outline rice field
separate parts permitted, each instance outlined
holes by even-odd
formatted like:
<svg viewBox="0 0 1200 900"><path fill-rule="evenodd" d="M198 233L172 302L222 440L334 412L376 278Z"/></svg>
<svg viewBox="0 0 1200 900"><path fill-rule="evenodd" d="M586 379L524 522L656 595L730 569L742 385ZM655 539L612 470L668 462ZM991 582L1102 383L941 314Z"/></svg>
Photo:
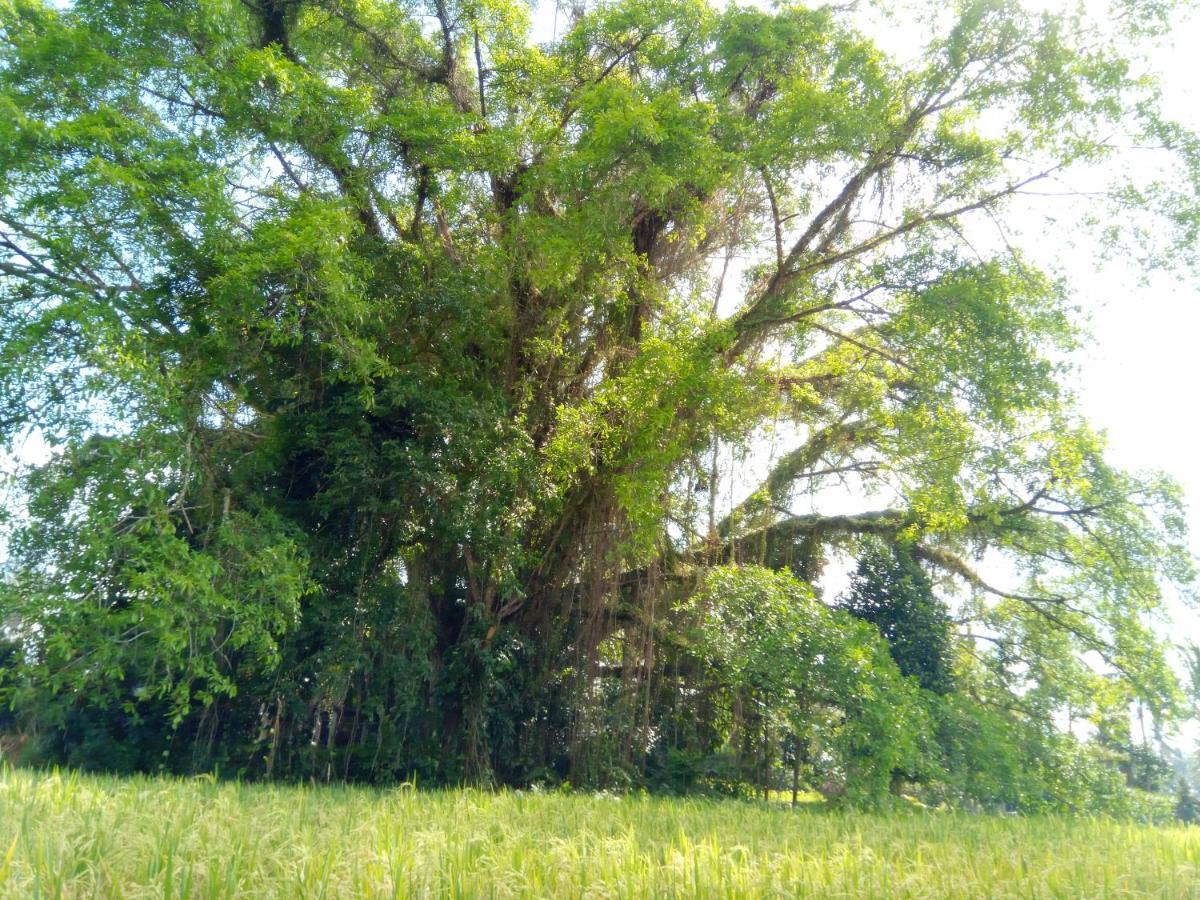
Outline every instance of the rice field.
<svg viewBox="0 0 1200 900"><path fill-rule="evenodd" d="M121 779L0 769L0 897L38 898L419 897L955 897L1200 897L1200 828L1162 828L1101 821L978 816L920 811L879 814L747 802L573 794L277 786L145 778Z"/></svg>

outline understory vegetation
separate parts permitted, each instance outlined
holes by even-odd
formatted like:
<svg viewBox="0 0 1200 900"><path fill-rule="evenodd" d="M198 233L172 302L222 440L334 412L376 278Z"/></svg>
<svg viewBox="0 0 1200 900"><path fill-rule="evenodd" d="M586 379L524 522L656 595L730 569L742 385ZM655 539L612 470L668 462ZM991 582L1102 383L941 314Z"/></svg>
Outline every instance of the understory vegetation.
<svg viewBox="0 0 1200 900"><path fill-rule="evenodd" d="M216 783L210 779L107 778L0 770L0 897L374 898L401 897L893 897L1187 898L1200 891L1200 829L1046 817L996 817L897 809L885 814L746 801L515 792L378 790L321 785L293 787Z"/></svg>
<svg viewBox="0 0 1200 900"><path fill-rule="evenodd" d="M1176 12L1157 0L1039 13L1010 0L971 0L890 14L872 4L762 8L693 0L606 0L565 9L551 37L535 39L527 3L510 0L0 0L0 443L7 495L0 564L0 751L9 761L113 773L212 774L244 781L529 788L797 799L811 791L862 808L900 803L1155 820L1196 809L1165 749L1200 694L1175 672L1165 598L1194 599L1181 491L1167 475L1116 468L1069 389L1085 303L1013 226L1059 240L1062 195L1075 195L1085 214L1073 236L1142 270L1194 264L1200 223L1200 141L1164 115L1144 60ZM457 793L421 795L75 780L6 773L0 839L10 886L225 885L274 877L347 891L386 875L405 890L456 891L486 869L498 892L582 891L595 879L656 895L708 883L734 892L794 884L816 893L878 886L1039 883L1052 893L1088 884L1187 890L1194 839L1104 824L911 818L893 845L891 821L846 813L796 818L764 806ZM880 37L903 25L921 38L921 53L893 54ZM138 803L167 817L110 822Z"/></svg>

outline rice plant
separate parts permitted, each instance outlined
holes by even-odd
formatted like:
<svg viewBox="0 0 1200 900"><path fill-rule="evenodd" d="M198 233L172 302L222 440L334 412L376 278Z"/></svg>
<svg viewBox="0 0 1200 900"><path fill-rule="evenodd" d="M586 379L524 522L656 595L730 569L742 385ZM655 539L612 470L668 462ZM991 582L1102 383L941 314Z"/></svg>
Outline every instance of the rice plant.
<svg viewBox="0 0 1200 900"><path fill-rule="evenodd" d="M10 770L0 772L0 898L132 898L653 897L1191 897L1200 895L1200 828L1140 826L1104 820L1008 817L916 810L879 813L755 802L591 794L415 790L406 786L384 790L323 786L280 786L139 777L126 779Z"/></svg>

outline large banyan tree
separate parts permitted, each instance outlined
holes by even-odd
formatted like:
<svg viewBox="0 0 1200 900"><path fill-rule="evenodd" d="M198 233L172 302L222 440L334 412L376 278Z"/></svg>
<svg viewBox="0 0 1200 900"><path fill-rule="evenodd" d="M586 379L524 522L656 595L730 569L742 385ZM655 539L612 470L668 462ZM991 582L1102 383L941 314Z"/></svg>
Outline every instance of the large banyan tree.
<svg viewBox="0 0 1200 900"><path fill-rule="evenodd" d="M559 10L550 29L514 0L0 0L0 429L14 461L2 595L10 716L66 759L283 776L528 780L643 767L673 741L753 744L745 698L783 656L810 707L858 715L836 695L832 653L773 643L775 631L861 634L811 599L823 566L871 544L891 546L960 598L953 616L964 654L998 660L1012 703L1037 701L1037 686L1099 672L1166 716L1171 680L1156 627L1164 584L1190 580L1177 492L1166 478L1125 474L1103 461L1103 439L1075 415L1063 373L1078 338L1075 299L1059 278L1034 264L1058 240L1030 211L1084 185L1098 240L1147 265L1194 251L1200 160L1193 137L1157 113L1156 89L1129 49L1169 23L1160 5L1119 5L1108 18L1029 12L1007 0L973 0L935 12L709 5L705 0L638 0ZM1035 225L1039 252L1022 255L1012 222ZM881 34L921 41L905 52L884 52ZM1131 144L1155 163L1128 167Z"/></svg>

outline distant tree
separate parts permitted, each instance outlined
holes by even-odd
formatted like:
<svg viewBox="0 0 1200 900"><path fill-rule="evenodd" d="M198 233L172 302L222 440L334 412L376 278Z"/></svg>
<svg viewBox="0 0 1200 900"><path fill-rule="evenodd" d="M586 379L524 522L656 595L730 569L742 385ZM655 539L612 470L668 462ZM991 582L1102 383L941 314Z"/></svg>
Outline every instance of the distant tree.
<svg viewBox="0 0 1200 900"><path fill-rule="evenodd" d="M1169 793L1172 777L1174 773L1170 762L1151 747L1140 743L1133 743L1126 749L1128 760L1118 766L1126 774L1128 786L1144 791L1154 793Z"/></svg>
<svg viewBox="0 0 1200 900"><path fill-rule="evenodd" d="M1182 779L1179 782L1177 800L1175 807L1175 815L1178 820L1188 824L1193 824L1200 821L1200 801L1193 795L1191 787L1186 780Z"/></svg>
<svg viewBox="0 0 1200 900"><path fill-rule="evenodd" d="M934 595L932 582L921 564L902 546L875 541L866 543L847 593L840 602L840 606L859 618L874 624L889 644L892 657L903 674L916 677L923 688L943 695L953 688L952 661L952 624L945 603Z"/></svg>
<svg viewBox="0 0 1200 900"><path fill-rule="evenodd" d="M1184 685L1187 701L1194 716L1200 717L1200 645L1189 643L1181 648L1186 679Z"/></svg>

